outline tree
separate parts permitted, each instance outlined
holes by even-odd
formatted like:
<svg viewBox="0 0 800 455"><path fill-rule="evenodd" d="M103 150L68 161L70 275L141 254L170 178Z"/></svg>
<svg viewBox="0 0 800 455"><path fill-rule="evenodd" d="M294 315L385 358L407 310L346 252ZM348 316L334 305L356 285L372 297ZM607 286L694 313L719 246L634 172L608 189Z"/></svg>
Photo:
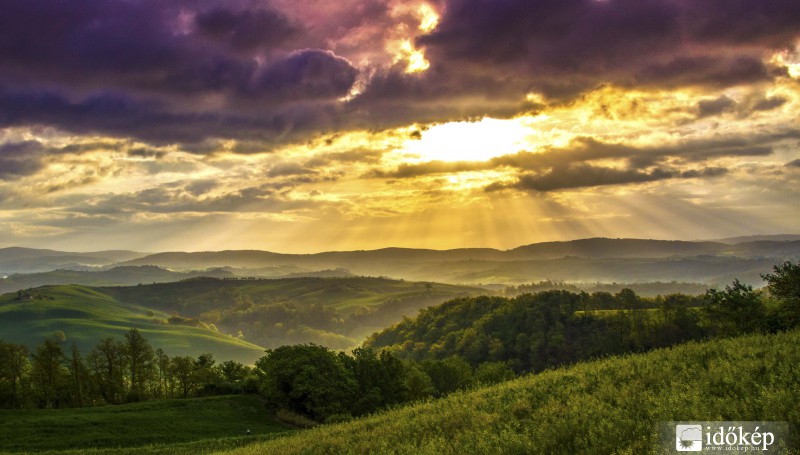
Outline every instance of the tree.
<svg viewBox="0 0 800 455"><path fill-rule="evenodd" d="M113 338L109 337L103 340L91 351L87 357L87 365L93 379L99 390L100 394L107 403L116 404L123 402L126 395L125 373L126 365L125 347L122 343L115 341Z"/></svg>
<svg viewBox="0 0 800 455"><path fill-rule="evenodd" d="M760 330L764 327L765 313L765 307L758 295L754 292L752 286L745 285L737 279L730 285L726 285L725 290L721 292L710 288L705 295L708 302L706 312L711 326L716 329L717 333L728 334L746 333Z"/></svg>
<svg viewBox="0 0 800 455"><path fill-rule="evenodd" d="M232 360L228 360L219 364L218 367L223 380L233 383L244 380L249 372L249 367L246 366L238 362Z"/></svg>
<svg viewBox="0 0 800 455"><path fill-rule="evenodd" d="M774 273L770 274L762 275L762 278L767 281L769 291L771 296L779 301L781 305L780 312L785 321L786 327L794 327L800 325L800 263L796 264L789 262L782 264L773 266Z"/></svg>
<svg viewBox="0 0 800 455"><path fill-rule="evenodd" d="M80 354L77 344L73 342L67 364L67 368L69 372L69 395L73 406L82 407L89 404L89 389L90 383L88 370Z"/></svg>
<svg viewBox="0 0 800 455"><path fill-rule="evenodd" d="M130 386L129 392L127 397L128 401L139 401L145 398L146 386L153 377L154 369L154 351L150 344L140 333L136 328L131 328L125 335L124 352Z"/></svg>
<svg viewBox="0 0 800 455"><path fill-rule="evenodd" d="M157 384L153 390L153 395L158 398L166 397L171 399L173 396L173 378L171 370L171 361L168 355L159 347L155 352L155 363Z"/></svg>
<svg viewBox="0 0 800 455"><path fill-rule="evenodd" d="M321 421L339 415L350 415L350 407L358 386L351 372L346 369L337 355L323 346L311 344L307 345L284 346L267 351L267 355L257 361L255 366L263 372L263 379L260 390L268 399L279 406Z"/></svg>
<svg viewBox="0 0 800 455"><path fill-rule="evenodd" d="M358 395L352 407L354 415L364 415L393 404L401 403L408 399L408 387L405 381L406 369L402 362L387 351L383 351L377 356L372 349L356 348L353 352L353 358L341 353L339 357L352 373L358 385Z"/></svg>
<svg viewBox="0 0 800 455"><path fill-rule="evenodd" d="M421 362L420 366L429 376L436 391L439 396L445 395L457 390L465 388L471 384L472 374L472 368L464 359L459 356L452 356L442 360L425 360Z"/></svg>
<svg viewBox="0 0 800 455"><path fill-rule="evenodd" d="M179 391L184 398L189 397L195 390L197 377L194 373L195 367L195 362L193 358L188 356L176 356L171 361L171 374L174 378Z"/></svg>
<svg viewBox="0 0 800 455"><path fill-rule="evenodd" d="M436 391L430 378L427 373L420 368L417 363L408 363L406 367L405 385L408 391L408 399L414 401L426 398L432 396Z"/></svg>
<svg viewBox="0 0 800 455"><path fill-rule="evenodd" d="M14 408L23 407L25 395L24 385L24 378L28 374L30 367L28 360L28 351L25 346L12 343L5 343L0 340L0 407L9 407Z"/></svg>
<svg viewBox="0 0 800 455"><path fill-rule="evenodd" d="M203 389L206 394L213 393L221 381L218 369L214 368L215 362L212 353L205 353L200 355L199 355L195 362L193 374L195 376L194 381L199 388Z"/></svg>
<svg viewBox="0 0 800 455"><path fill-rule="evenodd" d="M68 381L68 374L64 367L66 359L60 343L53 337L48 337L35 351L31 356L32 360L31 376L33 381L35 398L39 407L46 408L56 408L61 407L65 404L64 400L65 386Z"/></svg>

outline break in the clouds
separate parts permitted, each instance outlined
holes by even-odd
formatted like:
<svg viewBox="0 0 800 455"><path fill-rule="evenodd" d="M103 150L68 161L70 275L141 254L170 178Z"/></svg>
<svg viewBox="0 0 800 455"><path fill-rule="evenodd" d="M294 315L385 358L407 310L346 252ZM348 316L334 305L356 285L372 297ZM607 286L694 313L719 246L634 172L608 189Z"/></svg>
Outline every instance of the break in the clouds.
<svg viewBox="0 0 800 455"><path fill-rule="evenodd" d="M794 0L348 0L333 2L297 0L87 0L79 2L6 0L0 3L0 244L93 245L98 241L140 250L139 241L179 242L187 250L201 237L208 248L256 245L298 251L395 245L439 247L484 245L506 247L537 240L591 235L687 238L744 235L757 226L765 233L790 230L800 222L797 207L800 93L800 3ZM644 221L649 200L673 211L674 232ZM703 211L732 222L709 227Z"/></svg>

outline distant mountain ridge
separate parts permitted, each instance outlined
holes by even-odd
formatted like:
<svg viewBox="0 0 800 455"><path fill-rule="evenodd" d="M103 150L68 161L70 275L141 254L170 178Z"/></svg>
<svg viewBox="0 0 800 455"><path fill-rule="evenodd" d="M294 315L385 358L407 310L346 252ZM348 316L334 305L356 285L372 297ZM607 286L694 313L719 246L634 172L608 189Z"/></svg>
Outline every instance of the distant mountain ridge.
<svg viewBox="0 0 800 455"><path fill-rule="evenodd" d="M60 268L77 270L105 266L115 263L126 261L148 255L144 253L124 250L109 250L93 252L68 252L46 249L38 249L18 247L0 248L0 274L5 275L16 273L29 273L53 271Z"/></svg>
<svg viewBox="0 0 800 455"><path fill-rule="evenodd" d="M535 243L504 251L490 248L468 248L445 250L395 248L302 254L286 254L255 250L230 250L215 252L166 252L142 257L121 263L125 265L156 265L169 268L197 268L217 266L244 267L258 267L268 265L285 265L290 264L330 268L345 267L349 264L377 262L407 262L476 261L509 261L555 259L570 257L593 258L671 258L716 255L760 258L767 257L779 258L800 255L800 240L790 241L758 241L729 244L719 242L631 239L591 238L568 241Z"/></svg>
<svg viewBox="0 0 800 455"><path fill-rule="evenodd" d="M760 284L760 274L769 272L773 264L800 259L800 235L746 237L742 242L596 238L530 244L507 250L487 248L464 248L445 250L402 248L395 247L372 250L332 251L309 254L291 254L257 250L234 250L191 252L163 252L150 254L122 251L75 253L19 248L0 249L0 276L23 273L48 272L58 269L70 270L103 271L116 267L155 266L165 270L157 272L131 269L132 275L160 275L164 278L144 279L140 282L169 281L182 278L165 276L171 273L220 269L238 276L281 277L292 276L330 276L333 270L338 275L383 276L410 280L470 284L504 283L509 284L529 283L538 280L552 280L590 282L680 281L716 285L737 277L755 285ZM93 277L85 276L79 282L85 284L131 284L135 277L122 281L92 281ZM31 281L32 285L54 282L49 278L45 281Z"/></svg>

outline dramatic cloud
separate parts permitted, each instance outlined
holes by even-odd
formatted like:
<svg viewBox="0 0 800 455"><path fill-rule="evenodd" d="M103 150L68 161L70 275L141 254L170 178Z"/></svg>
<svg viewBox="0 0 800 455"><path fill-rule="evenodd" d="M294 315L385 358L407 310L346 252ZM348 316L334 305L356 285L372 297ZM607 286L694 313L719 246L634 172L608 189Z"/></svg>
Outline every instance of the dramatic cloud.
<svg viewBox="0 0 800 455"><path fill-rule="evenodd" d="M517 246L512 243L588 235L688 237L746 235L756 227L767 233L794 229L800 222L797 209L800 84L800 5L796 0L345 0L330 2L303 0L84 0L79 2L4 0L0 10L0 245L47 240L51 247L106 244L110 248L150 241L191 249L257 245L292 250L394 246ZM728 221L710 227L708 212Z"/></svg>
<svg viewBox="0 0 800 455"><path fill-rule="evenodd" d="M499 83L525 82L532 88L553 96L569 95L609 82L624 85L658 86L669 87L687 85L726 86L769 79L785 73L785 69L768 65L763 60L772 50L791 48L799 33L795 25L800 18L800 6L789 0L769 0L762 2L737 1L732 5L724 1L697 2L693 1L635 0L546 0L534 2L515 0L499 2L454 0L448 3L439 27L417 41L427 47L427 54L433 63L471 73L504 74L493 78Z"/></svg>
<svg viewBox="0 0 800 455"><path fill-rule="evenodd" d="M256 5L243 1L87 1L74 5L51 1L34 3L10 0L0 5L0 109L0 125L51 125L76 133L88 132L155 141L193 144L211 138L284 141L349 126L386 128L416 122L444 121L479 116L507 117L538 108L524 99L531 90L554 98L572 97L607 83L633 87L730 86L787 77L787 67L769 57L775 52L795 49L800 11L797 2L786 0L743 1L631 0L448 1L408 5L388 0L345 2L322 6L317 3L273 1ZM426 71L408 73L409 57L431 65ZM776 98L753 109L766 109L779 105ZM713 104L699 112L713 116Z"/></svg>

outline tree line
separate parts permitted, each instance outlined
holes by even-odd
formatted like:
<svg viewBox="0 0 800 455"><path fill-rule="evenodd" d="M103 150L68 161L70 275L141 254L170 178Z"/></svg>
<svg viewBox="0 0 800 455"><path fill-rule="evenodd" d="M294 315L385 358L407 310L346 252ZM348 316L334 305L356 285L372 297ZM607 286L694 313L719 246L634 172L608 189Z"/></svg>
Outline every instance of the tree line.
<svg viewBox="0 0 800 455"><path fill-rule="evenodd" d="M418 362L402 361L387 351L377 353L371 349L359 348L348 354L313 344L285 346L270 350L251 367L231 360L218 364L210 353L196 357L166 355L162 349L154 349L139 331L134 328L126 332L122 342L108 337L96 345L86 356L82 356L74 342L67 350L63 332L47 338L31 352L23 345L0 341L0 408L73 408L153 400L239 393L261 393L274 408L284 409L316 421L328 421L368 414L389 406L445 394L475 385L499 382L514 376L509 367L501 363L487 363L475 369L461 358Z"/></svg>
<svg viewBox="0 0 800 455"><path fill-rule="evenodd" d="M62 332L58 332L47 338L31 352L23 345L0 341L0 408L57 408L94 406L104 404L116 404L153 399L187 397L205 394L243 391L247 386L246 378L251 369L237 362L228 361L217 364L212 354L203 354L195 358L188 356L168 356L161 348L155 349L136 328L127 331L122 341L109 337L99 342L87 355L82 356L75 342L68 347Z"/></svg>

